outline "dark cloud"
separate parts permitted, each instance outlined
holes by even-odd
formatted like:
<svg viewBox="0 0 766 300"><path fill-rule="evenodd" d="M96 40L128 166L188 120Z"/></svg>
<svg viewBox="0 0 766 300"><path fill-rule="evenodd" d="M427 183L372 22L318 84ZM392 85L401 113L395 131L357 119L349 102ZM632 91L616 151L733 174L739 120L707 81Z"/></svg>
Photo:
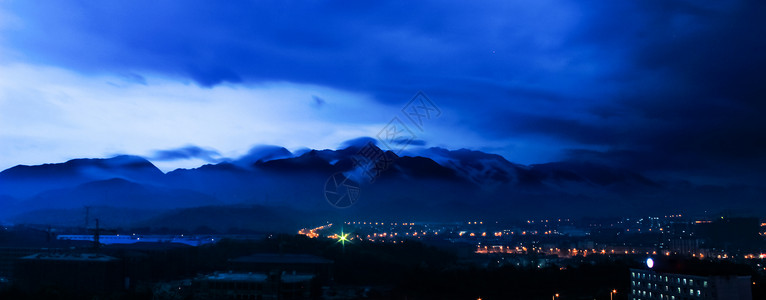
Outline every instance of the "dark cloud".
<svg viewBox="0 0 766 300"><path fill-rule="evenodd" d="M36 62L55 64L83 72L150 72L186 77L207 88L221 83L280 81L315 84L371 94L379 101L397 105L410 98L415 91L423 90L444 110L462 114L452 118L487 140L508 140L543 137L550 148L560 149L568 159L605 161L644 169L732 174L765 167L766 87L766 2L755 0L708 2L677 0L652 0L636 2L510 2L473 4L461 2L351 3L262 1L235 3L134 1L114 4L109 2L89 4L53 3L43 6L22 2L6 4L25 24L20 30L3 32L6 43ZM319 97L312 98L319 107L325 102Z"/></svg>
<svg viewBox="0 0 766 300"><path fill-rule="evenodd" d="M290 151L283 147L271 145L256 145L251 148L248 153L230 162L234 164L245 167L251 167L257 162L262 161L267 161L271 160L289 158L295 156Z"/></svg>
<svg viewBox="0 0 766 300"><path fill-rule="evenodd" d="M189 66L188 75L201 86L207 87L211 87L225 82L238 83L242 82L242 79L238 73L228 68L219 66L206 68L198 66Z"/></svg>
<svg viewBox="0 0 766 300"><path fill-rule="evenodd" d="M327 3L290 3L270 1L231 3L187 2L163 3L137 1L128 3L80 4L60 4L41 8L21 3L10 3L11 10L26 22L23 30L8 32L8 42L39 60L84 71L145 70L185 76L205 87L227 82L274 80L320 84L373 93L382 101L400 103L421 87L426 91L439 90L447 83L482 82L499 92L522 76L540 77L545 74L518 74L519 69L533 70L543 44L549 41L555 44L573 20L530 24L538 15L552 10L571 19L575 11L555 5L522 5L499 2L494 5L470 5L463 3L428 2L410 3L368 3L350 6Z"/></svg>
<svg viewBox="0 0 766 300"><path fill-rule="evenodd" d="M313 95L312 94L312 98L314 107L319 108L321 108L326 102L325 100L317 96Z"/></svg>
<svg viewBox="0 0 766 300"><path fill-rule="evenodd" d="M200 159L212 163L222 162L220 153L211 149L206 149L196 146L186 146L180 148L165 150L161 150L155 151L149 159L159 161L167 161L191 159Z"/></svg>
<svg viewBox="0 0 766 300"><path fill-rule="evenodd" d="M378 145L378 140L375 139L370 137L360 137L355 139L347 140L340 144L339 149L344 149L350 147L362 147L368 144Z"/></svg>
<svg viewBox="0 0 766 300"><path fill-rule="evenodd" d="M406 144L406 145L419 146L424 146L427 144L426 141L418 139L409 140L409 141L405 139L398 139L393 142L401 145Z"/></svg>
<svg viewBox="0 0 766 300"><path fill-rule="evenodd" d="M626 41L614 47L626 47L625 67L619 71L626 75L609 108L605 106L599 108L607 120L615 115L622 123L601 131L614 138L603 144L612 149L601 152L601 158L624 163L636 168L664 168L668 170L692 169L696 172L717 173L720 177L763 179L765 174L751 171L765 167L766 139L761 133L766 129L766 120L762 116L766 103L766 59L762 54L766 49L766 23L762 17L766 10L766 3L759 1L738 1L717 4L713 7L695 2L675 1L648 1L640 9L642 26L621 34L638 36L635 40ZM610 28L620 28L621 21L613 19Z"/></svg>
<svg viewBox="0 0 766 300"><path fill-rule="evenodd" d="M146 78L138 74L132 73L123 73L125 74L121 74L121 78L127 82L139 84L143 85L147 85Z"/></svg>

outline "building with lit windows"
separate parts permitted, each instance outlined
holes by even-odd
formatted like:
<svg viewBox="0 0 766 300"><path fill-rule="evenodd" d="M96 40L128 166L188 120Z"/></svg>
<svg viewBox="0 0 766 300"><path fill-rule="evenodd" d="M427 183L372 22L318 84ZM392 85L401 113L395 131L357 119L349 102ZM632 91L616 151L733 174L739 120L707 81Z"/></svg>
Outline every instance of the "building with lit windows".
<svg viewBox="0 0 766 300"><path fill-rule="evenodd" d="M711 268L687 267L678 261L669 262L665 261L655 263L651 258L647 260L648 269L630 269L631 291L629 297L634 300L654 299L669 300L715 299L720 300L752 300L751 283L751 276L742 276L735 273L726 274Z"/></svg>

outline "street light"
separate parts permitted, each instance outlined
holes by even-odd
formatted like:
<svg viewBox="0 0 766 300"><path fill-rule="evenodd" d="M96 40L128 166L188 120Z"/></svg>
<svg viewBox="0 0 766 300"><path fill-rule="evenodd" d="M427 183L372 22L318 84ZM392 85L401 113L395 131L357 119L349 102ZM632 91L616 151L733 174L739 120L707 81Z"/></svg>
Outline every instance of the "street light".
<svg viewBox="0 0 766 300"><path fill-rule="evenodd" d="M561 296L557 293L553 295L552 299L555 300L557 300L555 299Z"/></svg>
<svg viewBox="0 0 766 300"><path fill-rule="evenodd" d="M349 238L347 237L351 234L349 233L344 233L343 228L341 228L341 234L339 235L336 234L336 235L338 239L337 243L341 243L342 245L342 250L345 255L345 246L346 242L351 242Z"/></svg>
<svg viewBox="0 0 766 300"><path fill-rule="evenodd" d="M617 291L618 290L614 289L610 292L610 300L613 300L613 295L617 293Z"/></svg>

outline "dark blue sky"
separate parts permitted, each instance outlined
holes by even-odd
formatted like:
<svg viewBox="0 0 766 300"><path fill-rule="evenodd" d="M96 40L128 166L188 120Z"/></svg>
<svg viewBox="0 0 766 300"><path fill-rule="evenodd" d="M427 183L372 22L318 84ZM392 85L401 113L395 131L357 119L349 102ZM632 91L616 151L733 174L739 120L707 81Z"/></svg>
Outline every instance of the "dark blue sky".
<svg viewBox="0 0 766 300"><path fill-rule="evenodd" d="M101 156L117 153L149 154L177 148L203 154L205 160L242 155L255 144L277 144L291 147L333 148L348 138L375 135L419 89L425 92L445 113L420 133L418 147L470 148L502 154L511 161L529 164L560 160L589 160L649 173L664 174L700 181L763 182L766 147L766 54L766 1L682 1L650 0L646 1L503 1L486 4L440 1L411 3L254 1L250 2L181 1L65 2L38 4L18 0L0 3L0 102L0 152L3 166L59 160L64 157ZM165 169L184 165L171 159Z"/></svg>

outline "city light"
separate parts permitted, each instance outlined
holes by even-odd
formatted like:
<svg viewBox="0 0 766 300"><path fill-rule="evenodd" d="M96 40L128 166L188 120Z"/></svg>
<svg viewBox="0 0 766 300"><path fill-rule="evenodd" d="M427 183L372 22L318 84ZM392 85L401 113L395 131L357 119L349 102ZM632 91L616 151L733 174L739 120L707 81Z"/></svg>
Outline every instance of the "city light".
<svg viewBox="0 0 766 300"><path fill-rule="evenodd" d="M340 235L338 237L338 242L339 242L343 244L344 247L345 245L345 243L350 241L349 240L348 238L349 234L347 233L343 233L343 230Z"/></svg>

